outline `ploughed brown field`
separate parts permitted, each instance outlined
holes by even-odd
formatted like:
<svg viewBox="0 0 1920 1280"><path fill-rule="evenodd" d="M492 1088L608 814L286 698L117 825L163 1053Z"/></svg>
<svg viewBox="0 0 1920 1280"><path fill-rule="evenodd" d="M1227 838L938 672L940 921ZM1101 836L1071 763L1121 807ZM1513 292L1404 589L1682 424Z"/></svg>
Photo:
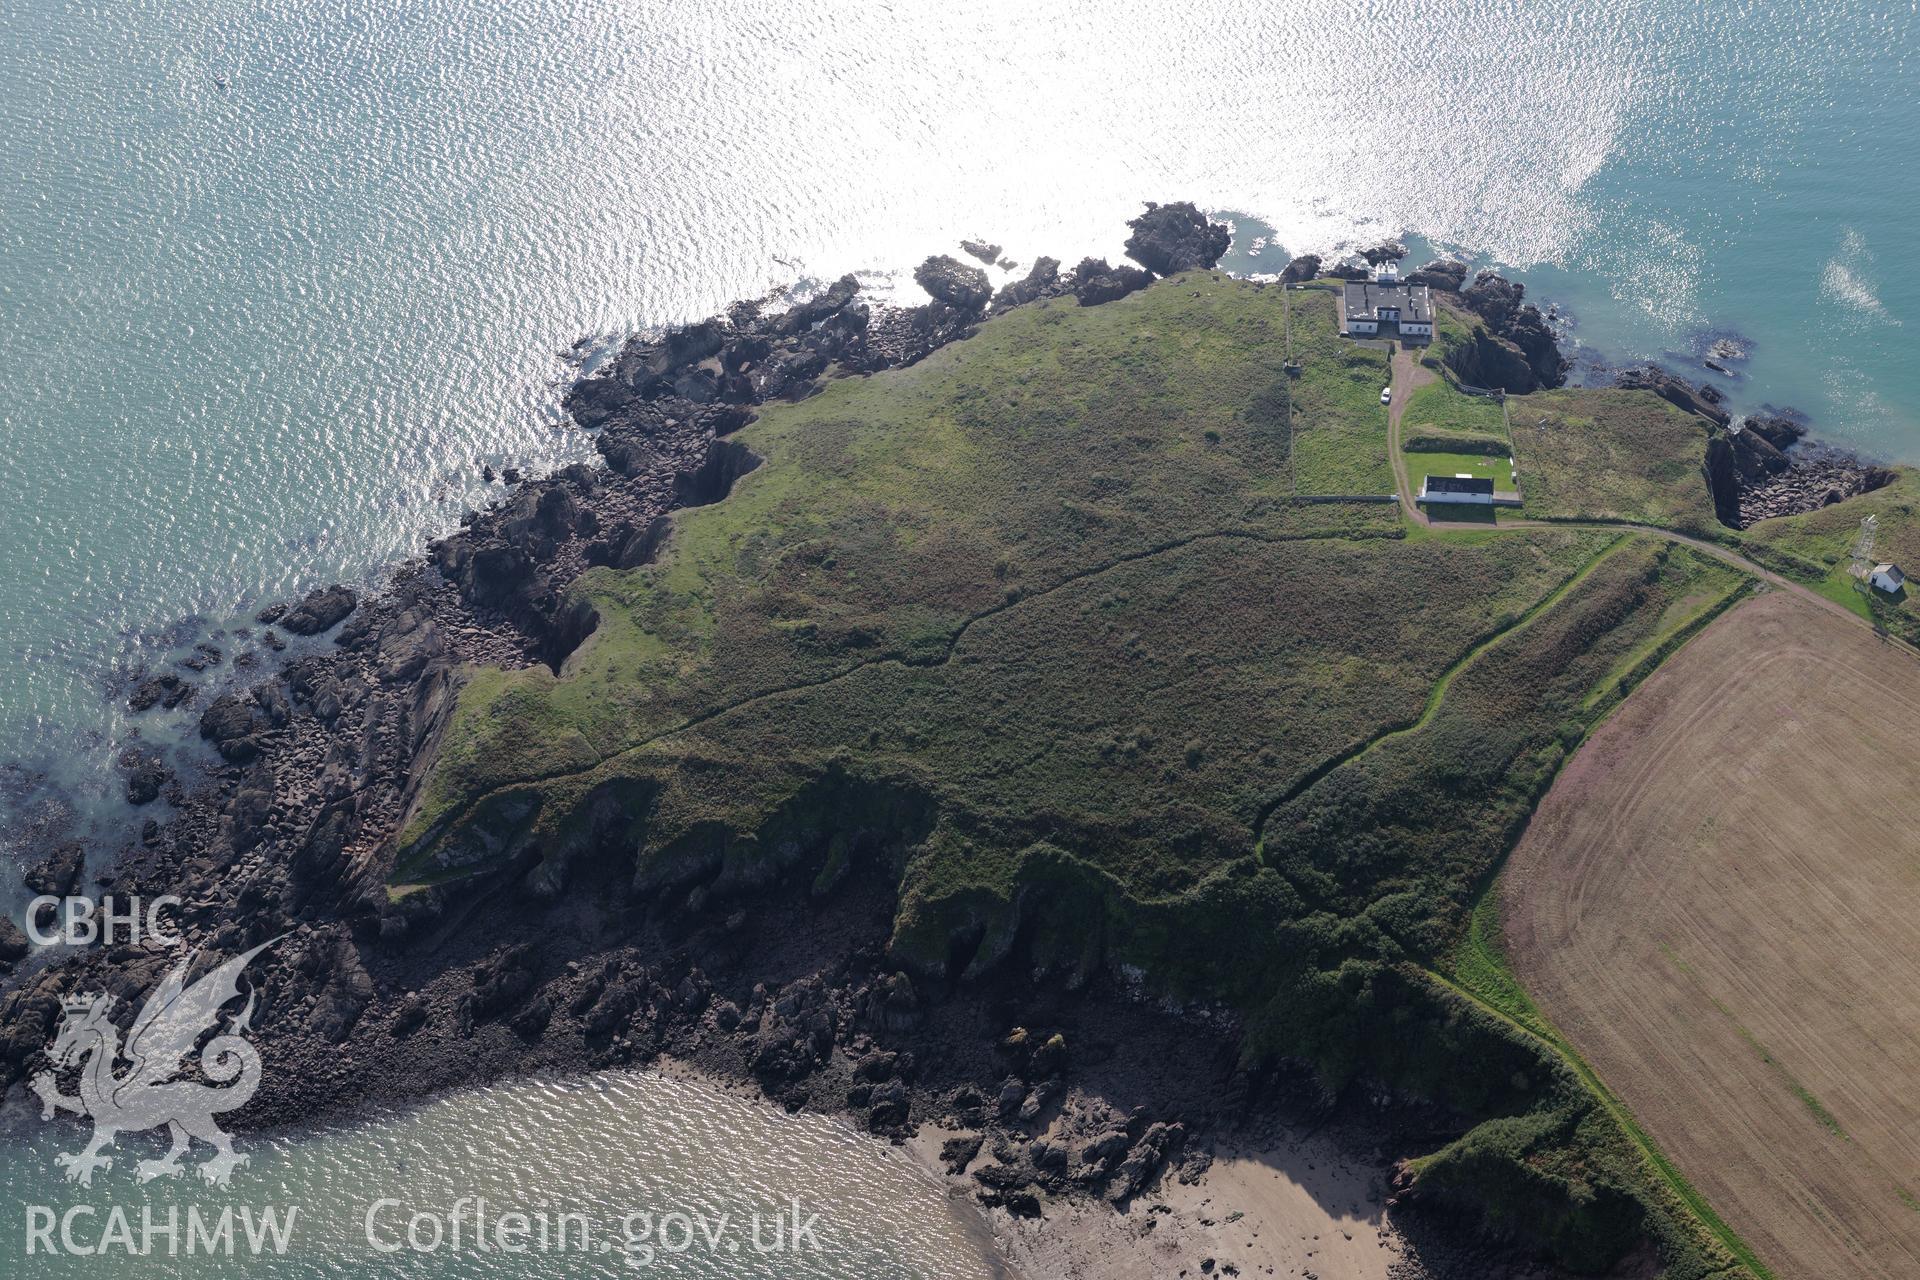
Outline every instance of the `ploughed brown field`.
<svg viewBox="0 0 1920 1280"><path fill-rule="evenodd" d="M1778 1277L1920 1277L1920 662L1834 615L1775 592L1733 609L1670 661L1603 724L1563 771L1512 858L1502 888L1507 944L1518 975L1544 1010L1697 1188Z"/></svg>

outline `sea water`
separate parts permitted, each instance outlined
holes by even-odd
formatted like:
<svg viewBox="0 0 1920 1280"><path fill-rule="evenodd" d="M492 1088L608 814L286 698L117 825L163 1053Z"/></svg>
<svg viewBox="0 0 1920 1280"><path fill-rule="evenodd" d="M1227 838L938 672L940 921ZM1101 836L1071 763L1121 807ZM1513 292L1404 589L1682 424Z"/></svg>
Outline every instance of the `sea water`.
<svg viewBox="0 0 1920 1280"><path fill-rule="evenodd" d="M221 1188L204 1184L194 1171L211 1149L193 1147L178 1178L138 1179L137 1160L160 1156L165 1142L122 1137L114 1165L83 1188L65 1181L53 1157L80 1148L89 1131L80 1121L46 1125L16 1116L0 1151L0 1274L42 1278L158 1277L197 1280L313 1280L371 1275L486 1280L531 1276L598 1277L660 1275L736 1280L987 1280L1002 1275L981 1219L900 1153L827 1117L788 1114L699 1080L615 1071L578 1080L503 1084L314 1135L238 1142L248 1161ZM219 1234L223 1213L231 1225L230 1248Z"/></svg>
<svg viewBox="0 0 1920 1280"><path fill-rule="evenodd" d="M592 454L556 407L576 341L706 315L731 300L859 272L872 288L911 296L910 265L971 235L1001 244L1012 259L1116 252L1141 199L1190 199L1237 222L1234 269L1275 272L1292 252L1335 252L1399 234L1509 268L1573 320L1572 337L1614 359L1697 356L1707 336L1733 332L1752 353L1727 387L1737 406L1797 405L1824 436L1890 459L1920 461L1920 288L1906 262L1920 228L1920 121L1913 76L1920 24L1913 1L1699 4L1681 0L1319 0L1212 4L691 0L12 1L0 12L0 759L27 765L0 773L0 890L41 838L25 819L120 818L109 758L137 727L116 710L103 676L169 656L270 601L331 581L367 582L489 496L483 465L544 469ZM547 1139L507 1139L538 1098L509 1091L433 1114L475 1159L532 1159ZM304 1186L353 1140L328 1138L261 1157L273 1177ZM0 1160L9 1205L47 1171L36 1151Z"/></svg>

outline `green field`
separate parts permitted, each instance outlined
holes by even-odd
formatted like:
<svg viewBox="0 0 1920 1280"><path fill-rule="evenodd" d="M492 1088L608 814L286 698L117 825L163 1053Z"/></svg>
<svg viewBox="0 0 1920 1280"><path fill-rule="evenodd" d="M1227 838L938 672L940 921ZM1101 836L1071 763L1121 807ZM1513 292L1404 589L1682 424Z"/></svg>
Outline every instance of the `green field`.
<svg viewBox="0 0 1920 1280"><path fill-rule="evenodd" d="M1418 387L1412 392L1401 420L1403 437L1413 437L1424 433L1463 434L1501 440L1507 437L1504 412L1499 401L1489 397L1469 395L1456 390L1443 378Z"/></svg>
<svg viewBox="0 0 1920 1280"><path fill-rule="evenodd" d="M1289 290L1286 294L1291 312L1292 353L1303 372L1292 383L1295 409L1294 456L1299 494L1391 494L1394 484L1387 449L1387 409L1378 399L1390 376L1385 350L1360 345L1338 335L1335 294L1317 290Z"/></svg>
<svg viewBox="0 0 1920 1280"><path fill-rule="evenodd" d="M579 580L601 623L561 672L473 673L397 854L393 892L508 867L537 894L563 893L585 863L613 864L667 901L704 900L779 881L820 893L854 870L898 886L892 954L915 971L952 979L1011 963L1042 980L1078 980L1116 965L1136 966L1162 995L1225 1002L1247 1019L1249 1054L1310 1062L1333 1091L1363 1077L1430 1098L1473 1130L1437 1162L1436 1185L1574 1266L1602 1266L1649 1231L1677 1277L1707 1276L1728 1259L1670 1203L1616 1123L1566 1064L1522 1029L1433 985L1469 928L1470 908L1534 802L1591 725L1662 656L1667 636L1737 584L1737 575L1651 537L1577 528L1409 536L1393 504L1298 502L1298 494L1389 492L1383 354L1333 337L1331 296L1190 273L1095 309L1059 299L1015 309L904 371L837 379L801 403L770 405L733 439L765 460L717 504L680 511L659 564Z"/></svg>

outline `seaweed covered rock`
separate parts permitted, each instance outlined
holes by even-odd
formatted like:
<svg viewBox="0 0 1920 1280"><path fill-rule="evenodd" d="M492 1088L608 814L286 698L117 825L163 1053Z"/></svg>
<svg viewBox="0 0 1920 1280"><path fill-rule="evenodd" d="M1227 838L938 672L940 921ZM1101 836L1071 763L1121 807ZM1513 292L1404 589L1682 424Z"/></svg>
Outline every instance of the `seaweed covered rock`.
<svg viewBox="0 0 1920 1280"><path fill-rule="evenodd" d="M1197 269L1211 269L1228 249L1232 239L1227 225L1210 222L1190 201L1163 205L1149 202L1143 214L1128 223L1131 233L1125 245L1127 255L1156 275L1164 276Z"/></svg>

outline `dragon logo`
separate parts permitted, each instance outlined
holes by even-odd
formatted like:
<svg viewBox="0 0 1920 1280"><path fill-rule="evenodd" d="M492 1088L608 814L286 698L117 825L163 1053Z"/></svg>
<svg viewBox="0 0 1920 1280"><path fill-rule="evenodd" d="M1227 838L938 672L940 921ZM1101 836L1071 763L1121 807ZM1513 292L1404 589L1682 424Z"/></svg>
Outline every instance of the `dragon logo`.
<svg viewBox="0 0 1920 1280"><path fill-rule="evenodd" d="M62 998L62 1023L48 1055L57 1070L80 1065L77 1097L60 1093L54 1070L40 1072L29 1085L41 1099L43 1120L63 1109L93 1120L95 1132L83 1151L55 1156L69 1180L88 1187L94 1173L111 1167L113 1157L101 1154L119 1135L167 1126L172 1146L164 1157L138 1162L139 1181L182 1174L181 1160L195 1138L215 1148L215 1154L196 1167L208 1184L225 1187L232 1171L247 1162L213 1118L247 1104L262 1080L260 1055L245 1038L255 1003L250 992L245 1009L207 1042L198 1057L201 1071L214 1085L179 1079L186 1058L219 1020L221 1008L239 996L238 976L276 938L224 963L189 986L185 980L197 952L184 957L147 997L122 1046L119 1029L109 1020L116 998L100 993ZM123 1057L131 1065L119 1076L114 1069Z"/></svg>

